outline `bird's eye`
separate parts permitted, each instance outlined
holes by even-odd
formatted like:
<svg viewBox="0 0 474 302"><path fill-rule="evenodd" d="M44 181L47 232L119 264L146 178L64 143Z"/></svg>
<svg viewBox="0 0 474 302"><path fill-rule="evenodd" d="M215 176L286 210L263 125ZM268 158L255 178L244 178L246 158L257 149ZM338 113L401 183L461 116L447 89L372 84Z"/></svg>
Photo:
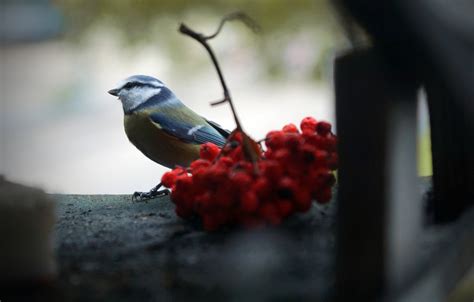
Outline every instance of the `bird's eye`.
<svg viewBox="0 0 474 302"><path fill-rule="evenodd" d="M123 88L128 89L132 88L132 87L136 86L134 82L130 82L126 84L125 84Z"/></svg>
<svg viewBox="0 0 474 302"><path fill-rule="evenodd" d="M127 83L122 87L126 89L131 89L131 88L144 86L144 84L140 82L129 82Z"/></svg>

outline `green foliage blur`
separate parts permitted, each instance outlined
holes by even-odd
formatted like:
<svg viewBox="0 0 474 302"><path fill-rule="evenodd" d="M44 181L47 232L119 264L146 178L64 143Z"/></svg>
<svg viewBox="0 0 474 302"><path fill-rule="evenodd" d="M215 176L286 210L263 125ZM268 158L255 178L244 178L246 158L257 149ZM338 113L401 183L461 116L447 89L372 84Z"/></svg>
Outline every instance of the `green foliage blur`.
<svg viewBox="0 0 474 302"><path fill-rule="evenodd" d="M307 39L306 44L311 43L314 48L314 58L308 63L312 79L320 79L328 75L328 63L336 46L345 42L329 0L210 0L202 1L168 0L100 0L96 1L74 0L65 0L55 2L63 12L68 27L67 38L80 42L84 37L100 28L107 27L119 35L124 48L140 47L144 44L154 45L167 53L168 57L184 64L192 63L183 46L183 37L177 33L179 23L183 22L195 29L207 34L214 31L221 17L236 11L243 11L255 20L262 29L261 33L257 36L240 24L229 25L238 32L237 42L239 47L256 49L261 55L259 59L268 76L277 77L285 76L286 72L282 50L292 43L297 49L299 41ZM226 35L227 26L221 34Z"/></svg>

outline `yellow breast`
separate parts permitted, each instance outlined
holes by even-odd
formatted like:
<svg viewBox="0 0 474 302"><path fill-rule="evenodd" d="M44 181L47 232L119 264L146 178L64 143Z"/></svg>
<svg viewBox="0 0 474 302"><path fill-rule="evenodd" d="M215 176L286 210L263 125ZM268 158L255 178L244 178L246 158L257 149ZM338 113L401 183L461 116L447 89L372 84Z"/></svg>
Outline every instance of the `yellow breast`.
<svg viewBox="0 0 474 302"><path fill-rule="evenodd" d="M144 154L152 160L166 167L173 168L177 165L187 167L191 162L199 157L199 145L186 143L183 142L178 139L167 134L163 131L155 124L154 125L145 113L134 113L129 115L125 115L124 120L125 131L130 141Z"/></svg>

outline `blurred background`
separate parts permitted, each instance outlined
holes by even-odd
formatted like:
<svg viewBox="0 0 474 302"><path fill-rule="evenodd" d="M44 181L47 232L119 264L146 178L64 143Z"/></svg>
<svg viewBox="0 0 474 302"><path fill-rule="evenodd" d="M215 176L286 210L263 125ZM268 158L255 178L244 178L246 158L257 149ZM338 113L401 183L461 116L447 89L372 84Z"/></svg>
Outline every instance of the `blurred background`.
<svg viewBox="0 0 474 302"><path fill-rule="evenodd" d="M222 91L216 73L204 48L195 41L178 33L179 22L183 22L199 32L213 33L222 16L238 10L244 11L259 23L262 29L257 35L238 22L229 23L217 38L211 41L224 73L245 130L256 139L262 139L267 132L290 122L297 124L305 115L335 122L332 85L332 62L335 55L350 47L328 0L231 0L186 1L170 0L117 0L86 1L82 0L48 1L44 0L1 0L0 23L0 173L12 180L41 187L51 193L131 193L136 190L147 191L157 183L166 169L149 160L127 141L123 128L123 114L120 102L106 92L122 79L134 74L146 74L160 78L185 103L195 111L229 129L235 128L228 106L211 107L208 103L222 98ZM419 120L419 175L431 175L428 119L424 103L420 101Z"/></svg>

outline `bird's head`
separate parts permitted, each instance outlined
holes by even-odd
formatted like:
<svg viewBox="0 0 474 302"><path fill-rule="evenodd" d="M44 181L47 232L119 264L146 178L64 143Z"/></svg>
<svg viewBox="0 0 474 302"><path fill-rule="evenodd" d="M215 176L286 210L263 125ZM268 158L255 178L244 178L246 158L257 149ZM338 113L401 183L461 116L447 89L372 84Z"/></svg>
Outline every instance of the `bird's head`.
<svg viewBox="0 0 474 302"><path fill-rule="evenodd" d="M126 113L131 111L145 102L150 98L155 95L159 94L162 89L165 85L159 80L153 77L144 75L135 75L125 79L117 85L117 88L112 89L108 91L108 93L117 97L122 102L123 108Z"/></svg>

